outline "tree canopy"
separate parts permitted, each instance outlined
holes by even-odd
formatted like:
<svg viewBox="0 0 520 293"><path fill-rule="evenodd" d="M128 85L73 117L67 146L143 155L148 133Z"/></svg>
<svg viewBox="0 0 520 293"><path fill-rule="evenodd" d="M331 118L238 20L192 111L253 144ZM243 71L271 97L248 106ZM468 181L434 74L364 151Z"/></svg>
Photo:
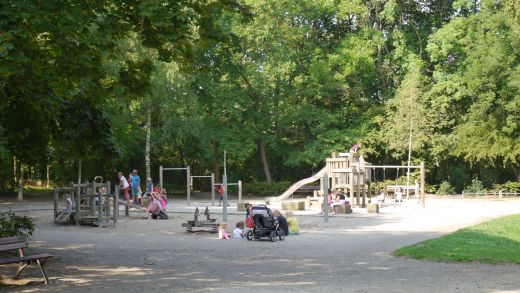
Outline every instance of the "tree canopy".
<svg viewBox="0 0 520 293"><path fill-rule="evenodd" d="M152 176L159 165L191 165L195 173L213 172L220 176L224 151L228 152L228 167L231 178L249 181L292 181L319 169L332 151L344 151L357 142L364 142L363 154L373 163L406 163L410 134L412 161L426 161L428 182L434 184L449 180L459 191L476 177L487 185L520 180L520 7L515 0L452 0L430 1L374 0L308 0L92 1L7 1L0 3L0 163L2 167L0 188L14 188L15 165L30 177L43 178L47 165L56 183L75 180L78 165L82 161L86 179L98 175L113 178L117 170L144 169L147 126L151 129L151 154Z"/></svg>

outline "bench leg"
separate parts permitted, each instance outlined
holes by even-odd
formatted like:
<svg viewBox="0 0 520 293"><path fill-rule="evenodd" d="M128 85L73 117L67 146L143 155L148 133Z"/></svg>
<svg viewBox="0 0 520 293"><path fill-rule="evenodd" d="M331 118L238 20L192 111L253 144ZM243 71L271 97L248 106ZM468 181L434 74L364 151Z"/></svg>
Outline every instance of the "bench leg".
<svg viewBox="0 0 520 293"><path fill-rule="evenodd" d="M15 279L19 278L22 272L28 265L28 263L20 263L18 267L17 272L15 276Z"/></svg>
<svg viewBox="0 0 520 293"><path fill-rule="evenodd" d="M48 278L45 272L44 267L45 259L43 260L37 260L37 262L39 266L42 273L44 279L44 283L47 284L48 284Z"/></svg>

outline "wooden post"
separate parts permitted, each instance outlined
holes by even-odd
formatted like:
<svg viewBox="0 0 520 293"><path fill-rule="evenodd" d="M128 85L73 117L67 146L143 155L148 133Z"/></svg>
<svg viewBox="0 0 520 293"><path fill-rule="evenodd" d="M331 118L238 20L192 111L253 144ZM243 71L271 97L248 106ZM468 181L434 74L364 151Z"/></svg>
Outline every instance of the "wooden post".
<svg viewBox="0 0 520 293"><path fill-rule="evenodd" d="M242 202L242 182L240 179L238 182L238 191L239 203Z"/></svg>
<svg viewBox="0 0 520 293"><path fill-rule="evenodd" d="M349 178L349 183L348 185L350 189L349 191L350 193L350 203L354 208L354 176L353 172L352 172L348 174Z"/></svg>
<svg viewBox="0 0 520 293"><path fill-rule="evenodd" d="M324 223L327 223L328 221L328 210L329 206L328 197L328 175L324 175L323 180L323 190L324 194L323 207Z"/></svg>
<svg viewBox="0 0 520 293"><path fill-rule="evenodd" d="M117 219L119 215L119 198L120 190L119 185L115 185L114 198L113 206L114 220L114 226L116 225Z"/></svg>
<svg viewBox="0 0 520 293"><path fill-rule="evenodd" d="M421 208L425 208L425 168L424 161L421 161L420 166L420 204Z"/></svg>
<svg viewBox="0 0 520 293"><path fill-rule="evenodd" d="M365 173L361 173L361 188L362 204L362 208L366 208L366 196L365 183Z"/></svg>
<svg viewBox="0 0 520 293"><path fill-rule="evenodd" d="M97 192L98 196L98 227L101 228L102 226L103 215L102 208L102 200L103 196L101 190L100 190ZM96 185L95 181L91 184L93 184L94 194L96 194ZM95 197L93 200L93 204L95 204Z"/></svg>
<svg viewBox="0 0 520 293"><path fill-rule="evenodd" d="M215 196L215 175L213 172L211 175L211 200L212 206L214 206Z"/></svg>
<svg viewBox="0 0 520 293"><path fill-rule="evenodd" d="M76 192L75 196L76 200L76 225L79 225L81 218L81 213L80 215L81 207L80 209L81 203L81 187L78 183L77 189L76 187Z"/></svg>
<svg viewBox="0 0 520 293"><path fill-rule="evenodd" d="M59 194L57 189L55 187L54 190L54 217L55 221L58 215L58 208Z"/></svg>
<svg viewBox="0 0 520 293"><path fill-rule="evenodd" d="M187 205L190 206L191 202L191 196L190 179L191 178L190 171L190 166L187 166L186 170L187 182Z"/></svg>
<svg viewBox="0 0 520 293"><path fill-rule="evenodd" d="M359 185L360 178L360 174L356 168L355 180L356 180L355 184L356 192L356 205L357 207L361 207L360 196L360 183Z"/></svg>

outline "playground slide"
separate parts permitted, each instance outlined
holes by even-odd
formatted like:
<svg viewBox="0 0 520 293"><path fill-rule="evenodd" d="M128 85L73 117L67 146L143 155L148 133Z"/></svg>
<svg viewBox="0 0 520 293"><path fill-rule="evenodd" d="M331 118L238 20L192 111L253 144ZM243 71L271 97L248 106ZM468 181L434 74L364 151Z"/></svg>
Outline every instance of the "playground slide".
<svg viewBox="0 0 520 293"><path fill-rule="evenodd" d="M295 183L291 186L283 193L280 196L276 197L269 198L270 201L281 201L288 198L290 196L297 190L303 186L305 185L316 181L323 177L326 173L326 167L325 167L312 176L308 178L303 179Z"/></svg>

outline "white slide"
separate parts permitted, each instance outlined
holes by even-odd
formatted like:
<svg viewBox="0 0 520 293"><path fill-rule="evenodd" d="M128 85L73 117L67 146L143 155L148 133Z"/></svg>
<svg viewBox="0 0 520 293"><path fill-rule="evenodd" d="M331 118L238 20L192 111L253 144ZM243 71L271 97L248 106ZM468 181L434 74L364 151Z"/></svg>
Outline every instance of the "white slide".
<svg viewBox="0 0 520 293"><path fill-rule="evenodd" d="M326 173L326 167L325 167L312 176L301 180L295 183L279 196L275 197L270 197L265 200L269 201L280 201L284 200L290 196L300 188L305 185L316 181L322 178Z"/></svg>

